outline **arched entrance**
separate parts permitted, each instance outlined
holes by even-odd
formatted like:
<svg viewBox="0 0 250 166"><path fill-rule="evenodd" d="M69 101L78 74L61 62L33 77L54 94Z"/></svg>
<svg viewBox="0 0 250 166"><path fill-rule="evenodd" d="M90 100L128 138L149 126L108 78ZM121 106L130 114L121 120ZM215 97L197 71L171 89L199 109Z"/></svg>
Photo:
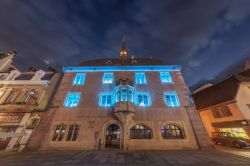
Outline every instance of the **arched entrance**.
<svg viewBox="0 0 250 166"><path fill-rule="evenodd" d="M120 132L120 127L116 124L111 124L106 128L105 133L105 147L110 148L120 148L120 139L121 141Z"/></svg>

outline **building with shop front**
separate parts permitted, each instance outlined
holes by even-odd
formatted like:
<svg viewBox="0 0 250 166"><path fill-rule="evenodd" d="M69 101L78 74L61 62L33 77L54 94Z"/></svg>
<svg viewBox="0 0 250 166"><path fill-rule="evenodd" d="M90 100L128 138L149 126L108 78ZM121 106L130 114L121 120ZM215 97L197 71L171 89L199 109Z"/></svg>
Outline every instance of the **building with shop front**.
<svg viewBox="0 0 250 166"><path fill-rule="evenodd" d="M204 128L198 113L189 97L189 92L182 75L180 66L176 65L169 65L160 60L152 59L130 58L124 42L123 42L119 58L84 61L77 66L67 67L63 68L64 75L60 84L57 92L47 113L47 118L41 122L41 129L47 132L37 132L36 138L36 142L42 142L41 146L35 146L43 150L62 149L99 149L110 148L133 149L194 149L211 147L212 145Z"/></svg>
<svg viewBox="0 0 250 166"><path fill-rule="evenodd" d="M243 72L233 75L226 79L216 84L208 86L207 87L195 92L192 96L195 102L198 111L206 128L209 135L211 136L213 132L229 132L234 136L246 138L250 138L250 76L250 69L246 68Z"/></svg>
<svg viewBox="0 0 250 166"><path fill-rule="evenodd" d="M0 54L0 62L8 62L1 64L6 64L5 68L0 72L0 150L12 151L16 150L20 151L24 149L26 145L37 126L45 111L60 80L61 74L57 73L52 69L48 70L50 71L37 70L33 68L26 72L23 72L11 66L12 59L14 58L15 52L6 52Z"/></svg>

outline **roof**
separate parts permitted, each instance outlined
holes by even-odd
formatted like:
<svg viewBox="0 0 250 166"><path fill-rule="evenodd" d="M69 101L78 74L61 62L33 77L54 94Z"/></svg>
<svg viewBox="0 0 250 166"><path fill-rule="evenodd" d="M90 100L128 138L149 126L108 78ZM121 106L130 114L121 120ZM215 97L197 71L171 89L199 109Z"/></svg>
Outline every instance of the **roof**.
<svg viewBox="0 0 250 166"><path fill-rule="evenodd" d="M15 55L17 53L14 51L10 51L12 52L0 52L0 60L11 55Z"/></svg>
<svg viewBox="0 0 250 166"><path fill-rule="evenodd" d="M35 74L36 73L23 73L25 74L21 74L14 79L16 80L31 80Z"/></svg>
<svg viewBox="0 0 250 166"><path fill-rule="evenodd" d="M156 65L167 65L164 61L157 59L142 58L134 59L136 58L132 59L128 58L129 59L114 58L112 59L100 59L85 61L81 62L78 66L139 66Z"/></svg>
<svg viewBox="0 0 250 166"><path fill-rule="evenodd" d="M216 105L222 103L230 101L233 101L237 93L238 87L239 87L239 83L244 82L250 82L250 69L249 69L234 75L212 86L198 92L192 95L193 98L197 109L202 109Z"/></svg>

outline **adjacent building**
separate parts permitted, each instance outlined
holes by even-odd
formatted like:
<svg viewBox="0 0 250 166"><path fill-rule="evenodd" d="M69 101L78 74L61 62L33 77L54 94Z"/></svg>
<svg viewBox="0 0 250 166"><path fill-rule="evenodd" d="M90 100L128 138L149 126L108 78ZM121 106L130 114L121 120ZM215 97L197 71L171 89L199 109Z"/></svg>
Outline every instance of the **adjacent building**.
<svg viewBox="0 0 250 166"><path fill-rule="evenodd" d="M250 70L249 68L237 74L233 75L226 79L216 84L207 86L196 92L192 95L196 105L197 110L199 111L200 115L209 135L213 132L229 132L236 136L246 138L250 138L250 76Z"/></svg>
<svg viewBox="0 0 250 166"><path fill-rule="evenodd" d="M26 72L21 71L16 69L15 67L11 66L12 60L15 56L15 52L0 53L0 64L4 65L1 66L0 79L0 150L12 151L16 150L20 151L24 149L35 129L40 120L43 116L46 109L53 96L60 80L61 74L55 72L55 70L51 69L49 71L37 70L33 68Z"/></svg>
<svg viewBox="0 0 250 166"><path fill-rule="evenodd" d="M185 83L182 75L180 66L167 64L161 60L151 59L133 58L129 57L124 41L118 58L84 61L77 66L63 67L64 75L54 98L45 116L39 124L32 141L29 147L34 149L39 148L44 150L61 149L73 150L74 149L99 149L110 148L133 149L194 149L211 147L212 145L199 116L190 98L188 89Z"/></svg>

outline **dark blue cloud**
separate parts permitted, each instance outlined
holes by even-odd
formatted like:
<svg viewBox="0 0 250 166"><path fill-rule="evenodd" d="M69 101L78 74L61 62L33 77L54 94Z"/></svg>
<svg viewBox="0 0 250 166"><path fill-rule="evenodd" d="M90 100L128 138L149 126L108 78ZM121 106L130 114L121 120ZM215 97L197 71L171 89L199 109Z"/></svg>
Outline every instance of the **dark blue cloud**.
<svg viewBox="0 0 250 166"><path fill-rule="evenodd" d="M18 54L15 62L18 67L25 68L32 66L44 68L48 66L56 66L59 70L61 66L73 65L79 63L79 61L95 58L112 57L117 57L122 36L126 35L129 51L136 57L149 57L160 58L172 64L178 64L183 65L184 75L189 85L192 85L202 80L212 79L239 60L249 57L250 34L250 1L246 0L201 0L193 0L189 1L183 0L167 1L153 0L155 1L143 0L111 0L107 1L101 0L62 0L58 1L44 0L0 0L0 50L17 50Z"/></svg>

